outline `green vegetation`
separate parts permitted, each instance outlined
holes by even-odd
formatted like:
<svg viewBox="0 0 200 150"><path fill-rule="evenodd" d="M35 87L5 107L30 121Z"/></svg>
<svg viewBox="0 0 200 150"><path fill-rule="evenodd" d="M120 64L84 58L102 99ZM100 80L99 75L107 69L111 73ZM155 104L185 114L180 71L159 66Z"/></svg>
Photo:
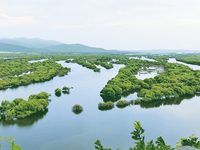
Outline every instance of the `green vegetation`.
<svg viewBox="0 0 200 150"><path fill-rule="evenodd" d="M75 114L79 114L83 111L83 107L78 104L75 104L72 109L72 110Z"/></svg>
<svg viewBox="0 0 200 150"><path fill-rule="evenodd" d="M22 148L17 144L16 144L14 139L10 136L7 141L5 137L0 137L0 141L2 139L4 139L4 141L12 145L8 146L10 147L10 150L22 150ZM1 148L1 144L0 142L0 146Z"/></svg>
<svg viewBox="0 0 200 150"><path fill-rule="evenodd" d="M189 139L181 138L179 143L178 141L176 147L189 146L194 147L200 149L200 141L196 141L199 139L196 137L195 138L193 133L192 136L189 136Z"/></svg>
<svg viewBox="0 0 200 150"><path fill-rule="evenodd" d="M115 97L119 97L120 100L120 96L124 96L139 90L143 88L147 88L146 89L150 88L151 84L153 84L154 80L153 78L146 80L147 82L140 80L135 77L135 75L139 69L139 68L143 66L158 65L158 63L156 62L145 61L141 60L131 59L119 59L120 63L122 63L126 64L126 66L120 69L118 74L113 78L107 82L107 84L100 92L102 97L106 99L107 98L114 99ZM114 62L117 63L119 62ZM150 83L147 83L148 82Z"/></svg>
<svg viewBox="0 0 200 150"><path fill-rule="evenodd" d="M65 94L70 94L70 88L66 86L65 85L62 89L62 93Z"/></svg>
<svg viewBox="0 0 200 150"><path fill-rule="evenodd" d="M28 101L25 100L21 98L17 98L10 102L8 100L2 101L0 108L0 119L11 120L13 120L14 118L21 119L19 118L24 118L29 116L32 114L37 113L35 112L45 111L45 110L49 103L48 100L49 96L51 96L51 95L45 92L42 92L38 94L33 94L29 96Z"/></svg>
<svg viewBox="0 0 200 150"><path fill-rule="evenodd" d="M28 63L28 59L15 59L7 61L7 60L0 59L0 79L1 77L0 84L0 89L5 89L9 87L16 87L24 85L27 85L32 83L41 82L47 81L58 75L61 76L65 75L66 74L70 71L70 68L65 68L51 59L43 61L43 62ZM22 76L23 73L28 73L23 75Z"/></svg>
<svg viewBox="0 0 200 150"><path fill-rule="evenodd" d="M168 63L164 61L160 62L153 62L138 60L125 60L126 67L120 69L116 77L108 81L106 86L100 91L101 95L105 100L108 96L111 99L115 99L117 96L119 100L121 96L128 95L131 93L138 92L137 96L141 98L142 101L149 101L163 99L168 99L176 97L177 98L190 95L194 95L200 92L200 78L199 80L200 74L200 70L194 70L187 66L181 64L173 63ZM143 66L155 65L159 64L163 66L165 70L165 72L153 78L146 79L142 80L139 80L134 76L139 69L139 68ZM160 60L164 60L161 57Z"/></svg>
<svg viewBox="0 0 200 150"><path fill-rule="evenodd" d="M56 88L55 91L55 93L61 93L61 89L60 88Z"/></svg>
<svg viewBox="0 0 200 150"><path fill-rule="evenodd" d="M132 137L132 139L136 140L134 148L130 147L129 150L174 150L174 148L170 148L172 147L170 145L166 145L165 142L161 136L157 138L156 142L154 143L152 139L150 142L145 142L145 136L143 134L145 130L141 127L141 125L139 121L135 121L134 125L135 129L132 133L131 131ZM189 146L194 147L200 149L200 141L197 141L198 138L193 136L190 136L189 139L187 139L181 138L181 143L180 145L178 141L176 148L183 146ZM100 140L98 140L94 143L95 145L95 149L98 150L111 150L111 148L103 148L103 145L102 145ZM116 149L119 150L121 149Z"/></svg>
<svg viewBox="0 0 200 150"><path fill-rule="evenodd" d="M94 63L86 62L85 60L75 59L71 62L79 63L78 64L83 66L84 67L94 70L94 72L99 72L100 70L100 68L97 68L96 65L92 64Z"/></svg>
<svg viewBox="0 0 200 150"><path fill-rule="evenodd" d="M117 107L119 108L123 108L131 104L129 103L131 102L129 102L125 100L119 100L116 104Z"/></svg>
<svg viewBox="0 0 200 150"><path fill-rule="evenodd" d="M60 88L56 88L55 91L55 95L58 97L62 96L61 95L61 89Z"/></svg>
<svg viewBox="0 0 200 150"><path fill-rule="evenodd" d="M179 61L184 62L189 64L200 65L200 55L198 55L194 54L196 55L192 55L180 56L182 57L178 56L180 57L176 56L176 60Z"/></svg>
<svg viewBox="0 0 200 150"><path fill-rule="evenodd" d="M115 107L114 106L114 105L112 101L110 101L103 103L99 103L98 105L98 109L101 110L110 110Z"/></svg>

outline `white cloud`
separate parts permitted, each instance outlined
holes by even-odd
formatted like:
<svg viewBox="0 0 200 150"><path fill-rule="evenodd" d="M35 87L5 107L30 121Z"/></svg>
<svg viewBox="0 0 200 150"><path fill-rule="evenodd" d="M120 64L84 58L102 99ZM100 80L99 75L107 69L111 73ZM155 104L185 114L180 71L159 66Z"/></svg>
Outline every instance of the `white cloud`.
<svg viewBox="0 0 200 150"><path fill-rule="evenodd" d="M28 16L23 17L22 15L22 17L18 16L19 17L8 16L4 14L1 13L0 16L0 26L15 26L24 25L31 24L36 22L32 17Z"/></svg>

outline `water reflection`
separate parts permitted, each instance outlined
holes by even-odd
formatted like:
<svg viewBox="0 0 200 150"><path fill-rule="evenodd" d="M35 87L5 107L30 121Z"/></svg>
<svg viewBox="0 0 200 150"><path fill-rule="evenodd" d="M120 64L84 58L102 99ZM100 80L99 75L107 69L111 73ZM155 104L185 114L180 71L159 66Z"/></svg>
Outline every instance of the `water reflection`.
<svg viewBox="0 0 200 150"><path fill-rule="evenodd" d="M156 60L144 57L143 55L142 57L138 58L140 57L129 57L129 59L138 59L150 61L153 61L158 62Z"/></svg>
<svg viewBox="0 0 200 150"><path fill-rule="evenodd" d="M149 67L144 67L140 68L140 69L136 75L134 75L138 78L136 79L144 80L146 78L152 78L158 75L159 74L163 73L164 71L164 67L162 66L151 66Z"/></svg>
<svg viewBox="0 0 200 150"><path fill-rule="evenodd" d="M58 97L62 96L61 95L61 93L58 93L58 92L54 94Z"/></svg>
<svg viewBox="0 0 200 150"><path fill-rule="evenodd" d="M76 110L72 109L72 112L77 115L78 115L84 111L82 110Z"/></svg>
<svg viewBox="0 0 200 150"><path fill-rule="evenodd" d="M63 94L70 94L70 91L62 91Z"/></svg>
<svg viewBox="0 0 200 150"><path fill-rule="evenodd" d="M181 104L182 101L186 99L191 99L195 96L188 95L188 96L181 97L179 98L173 98L163 99L151 101L146 102L142 101L141 102L136 104L135 102L135 105L140 105L141 108L152 108L159 107L163 105L177 105Z"/></svg>
<svg viewBox="0 0 200 150"><path fill-rule="evenodd" d="M33 114L28 117L21 119L11 120L7 121L9 120L4 121L6 120L1 120L0 123L0 125L5 126L11 126L16 125L20 127L24 127L33 125L35 122L39 122L37 121L44 118L43 117L47 114L48 110L47 108L46 110L42 112L38 112L34 114Z"/></svg>
<svg viewBox="0 0 200 150"><path fill-rule="evenodd" d="M32 60L27 62L31 63L38 62L42 62L48 59L41 59L39 60Z"/></svg>

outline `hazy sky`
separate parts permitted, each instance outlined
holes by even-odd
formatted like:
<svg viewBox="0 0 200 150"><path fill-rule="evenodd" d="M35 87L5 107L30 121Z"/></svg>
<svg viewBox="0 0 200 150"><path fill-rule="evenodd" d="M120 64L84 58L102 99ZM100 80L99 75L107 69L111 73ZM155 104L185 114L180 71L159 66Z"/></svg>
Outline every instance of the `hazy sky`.
<svg viewBox="0 0 200 150"><path fill-rule="evenodd" d="M0 0L0 38L9 38L22 37L33 38L37 37L49 40L55 40L70 44L73 43L79 43L90 46L106 48L106 49L129 50L163 49L183 49L200 50L200 0Z"/></svg>

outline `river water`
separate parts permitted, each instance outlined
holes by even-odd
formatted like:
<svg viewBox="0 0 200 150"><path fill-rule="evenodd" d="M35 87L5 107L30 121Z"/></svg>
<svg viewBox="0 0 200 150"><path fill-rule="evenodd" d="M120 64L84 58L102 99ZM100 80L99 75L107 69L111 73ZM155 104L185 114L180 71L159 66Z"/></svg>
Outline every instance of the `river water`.
<svg viewBox="0 0 200 150"><path fill-rule="evenodd" d="M164 105L147 109L138 105L131 105L122 109L115 107L114 109L107 111L100 111L98 108L98 103L103 101L100 95L100 90L106 85L107 81L115 76L123 65L114 65L114 68L108 70L101 67L101 72L93 72L93 70L88 69L77 64L69 63L64 63L64 60L59 62L64 66L70 67L73 70L63 77L56 77L49 81L42 83L38 83L20 87L15 89L8 89L0 92L1 97L0 101L5 100L12 100L19 97L27 99L30 94L38 93L44 91L52 94L50 103L46 112L32 116L33 117L22 120L17 120L10 122L0 122L0 136L4 136L7 137L12 136L21 147L25 150L90 150L94 150L94 143L97 139L101 140L104 147L115 149L128 150L129 148L134 146L134 140L132 140L130 132L134 131L134 121L140 121L145 131L145 137L146 141L150 141L152 139L155 141L157 137L162 136L166 143L175 148L175 145L182 137L187 138L194 133L198 137L200 137L200 121L198 115L200 112L199 106L200 106L199 96L183 100L180 104ZM62 88L63 86L74 87L70 90L70 94L63 94L59 97L54 95L54 90L57 88ZM83 108L83 112L79 115L72 113L72 106L79 103ZM8 145L4 142L0 141L3 144L2 149L8 149ZM131 99L137 99L136 93L132 95Z"/></svg>

